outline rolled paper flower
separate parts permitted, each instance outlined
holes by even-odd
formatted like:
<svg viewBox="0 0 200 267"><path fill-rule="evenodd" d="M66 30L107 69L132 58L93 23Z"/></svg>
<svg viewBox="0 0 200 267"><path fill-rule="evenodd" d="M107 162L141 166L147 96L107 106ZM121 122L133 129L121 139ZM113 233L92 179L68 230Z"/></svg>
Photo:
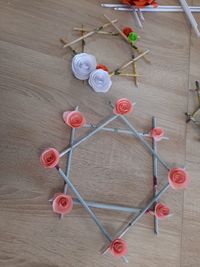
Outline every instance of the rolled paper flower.
<svg viewBox="0 0 200 267"><path fill-rule="evenodd" d="M164 131L163 128L157 127L156 127L152 129L150 133L151 137L154 138L155 141L160 141L164 135Z"/></svg>
<svg viewBox="0 0 200 267"><path fill-rule="evenodd" d="M70 195L66 195L62 193L58 193L54 195L53 204L52 202L52 207L54 212L60 214L66 214L70 213L73 207L73 201L71 196Z"/></svg>
<svg viewBox="0 0 200 267"><path fill-rule="evenodd" d="M137 7L142 8L146 6L151 5L154 7L157 7L158 5L158 3L154 0L121 0L122 3L128 5L132 5Z"/></svg>
<svg viewBox="0 0 200 267"><path fill-rule="evenodd" d="M48 168L53 168L58 165L59 159L59 152L54 148L49 148L44 151L43 152L40 157L40 161L43 166L43 167Z"/></svg>
<svg viewBox="0 0 200 267"><path fill-rule="evenodd" d="M131 32L135 32L134 31L131 27L127 27L123 28L123 33L128 37Z"/></svg>
<svg viewBox="0 0 200 267"><path fill-rule="evenodd" d="M82 53L75 55L72 60L72 71L75 77L81 80L87 80L89 77L90 73L96 69L96 64L97 66L96 59L93 55L92 55L85 53Z"/></svg>
<svg viewBox="0 0 200 267"><path fill-rule="evenodd" d="M115 114L119 114L124 115L129 113L132 112L133 108L133 104L132 103L129 99L124 98L117 100L117 102L115 103L115 107L113 111Z"/></svg>
<svg viewBox="0 0 200 267"><path fill-rule="evenodd" d="M187 172L184 169L180 168L174 168L170 170L168 174L168 179L170 186L174 189L178 189L187 188L189 183L189 176Z"/></svg>
<svg viewBox="0 0 200 267"><path fill-rule="evenodd" d="M169 209L165 204L161 203L157 203L155 207L155 213L154 213L157 218L160 219L164 219L169 216L170 211Z"/></svg>
<svg viewBox="0 0 200 267"><path fill-rule="evenodd" d="M110 246L111 253L115 256L117 257L121 257L126 255L128 251L128 247L126 242L122 239L119 238L114 240L113 241Z"/></svg>
<svg viewBox="0 0 200 267"><path fill-rule="evenodd" d="M130 32L128 36L129 41L132 42L136 42L138 38L138 36L136 32Z"/></svg>
<svg viewBox="0 0 200 267"><path fill-rule="evenodd" d="M98 64L96 67L96 69L101 69L105 71L109 72L109 70L106 66L102 64Z"/></svg>
<svg viewBox="0 0 200 267"><path fill-rule="evenodd" d="M94 70L90 75L89 80L88 79L89 84L95 92L100 92L104 93L108 92L112 84L112 82L110 76L107 71L100 69L96 69L98 70Z"/></svg>
<svg viewBox="0 0 200 267"><path fill-rule="evenodd" d="M65 123L72 128L79 128L83 126L86 122L86 120L82 113L78 111L67 111L63 113L63 118Z"/></svg>

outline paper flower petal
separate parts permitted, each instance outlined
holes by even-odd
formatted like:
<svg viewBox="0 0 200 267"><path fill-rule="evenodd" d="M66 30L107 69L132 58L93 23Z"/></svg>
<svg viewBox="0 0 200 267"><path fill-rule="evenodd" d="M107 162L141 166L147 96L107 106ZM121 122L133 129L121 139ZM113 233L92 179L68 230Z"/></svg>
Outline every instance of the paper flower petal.
<svg viewBox="0 0 200 267"><path fill-rule="evenodd" d="M66 195L62 193L57 193L54 195L53 204L52 202L52 207L54 212L60 214L66 214L70 213L73 207L73 201L71 196L70 195Z"/></svg>
<svg viewBox="0 0 200 267"><path fill-rule="evenodd" d="M137 7L142 8L146 6L151 5L154 7L157 7L158 5L158 3L154 0L121 0L122 3L128 5L136 6Z"/></svg>
<svg viewBox="0 0 200 267"><path fill-rule="evenodd" d="M133 104L132 103L129 99L124 98L117 100L117 102L115 103L115 107L113 111L115 114L119 114L124 115L129 113L132 112L133 108Z"/></svg>
<svg viewBox="0 0 200 267"><path fill-rule="evenodd" d="M131 27L127 27L123 28L123 33L128 37L131 32L135 32L134 31Z"/></svg>
<svg viewBox="0 0 200 267"><path fill-rule="evenodd" d="M108 67L102 64L98 64L96 67L96 69L101 69L105 71L109 72L109 69L107 68Z"/></svg>
<svg viewBox="0 0 200 267"><path fill-rule="evenodd" d="M128 36L129 41L132 42L136 42L138 38L138 34L135 32L131 32Z"/></svg>
<svg viewBox="0 0 200 267"><path fill-rule="evenodd" d="M63 118L65 123L69 126L73 128L79 128L83 126L86 122L86 120L82 113L78 111L67 111L63 113Z"/></svg>
<svg viewBox="0 0 200 267"><path fill-rule="evenodd" d="M155 207L155 216L159 219L164 219L168 217L170 212L169 207L162 203L157 203Z"/></svg>
<svg viewBox="0 0 200 267"><path fill-rule="evenodd" d="M75 77L81 80L87 80L89 77L90 73L96 69L96 64L97 66L96 59L93 55L92 55L85 53L82 53L75 55L72 60L72 71Z"/></svg>
<svg viewBox="0 0 200 267"><path fill-rule="evenodd" d="M156 127L152 129L150 134L152 138L154 138L155 141L160 141L164 135L164 131L163 128L157 127Z"/></svg>
<svg viewBox="0 0 200 267"><path fill-rule="evenodd" d="M126 255L128 251L128 247L126 242L122 239L119 238L114 240L113 241L110 246L111 253L116 257L121 257Z"/></svg>
<svg viewBox="0 0 200 267"><path fill-rule="evenodd" d="M184 169L180 168L174 168L170 170L168 174L168 179L170 186L174 189L178 189L187 188L189 183L189 176L187 172Z"/></svg>
<svg viewBox="0 0 200 267"><path fill-rule="evenodd" d="M54 148L49 148L44 151L43 152L40 157L40 161L43 166L43 167L48 168L53 168L58 165L59 159L59 152Z"/></svg>
<svg viewBox="0 0 200 267"><path fill-rule="evenodd" d="M89 84L95 92L100 92L104 93L108 92L112 84L111 78L110 77L107 71L105 71L101 69L97 69L90 73L89 80L88 79Z"/></svg>

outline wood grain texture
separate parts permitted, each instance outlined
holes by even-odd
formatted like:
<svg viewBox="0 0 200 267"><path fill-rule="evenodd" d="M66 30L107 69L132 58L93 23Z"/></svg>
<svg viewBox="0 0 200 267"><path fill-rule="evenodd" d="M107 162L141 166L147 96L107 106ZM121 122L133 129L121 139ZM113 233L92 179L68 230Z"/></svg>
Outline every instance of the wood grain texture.
<svg viewBox="0 0 200 267"><path fill-rule="evenodd" d="M200 251L199 247L200 239L200 234L198 230L200 226L199 222L200 210L200 199L198 191L199 185L199 166L200 158L199 145L200 137L199 139L200 129L196 127L191 122L187 126L187 136L186 157L187 167L190 172L192 178L190 188L184 193L184 205L183 224L182 247L182 261L181 263L183 267L198 267L200 260ZM200 78L199 62L200 58L199 51L199 40L196 40L195 34L192 31L191 35L190 58L190 71L189 88L191 89L195 88L194 82ZM194 110L198 105L197 97L194 92L188 92L188 111ZM200 3L199 1L193 1L193 5L199 5ZM195 16L199 24L200 22L200 16Z"/></svg>
<svg viewBox="0 0 200 267"><path fill-rule="evenodd" d="M60 151L68 144L70 131L62 122L62 112L77 105L90 123L96 123L112 112L106 103L122 97L130 98L137 102L134 113L127 117L141 131L151 129L151 116L157 116L159 126L164 127L171 140L158 143L158 150L163 159L172 166L177 165L182 166L186 163L192 178L190 189L185 192L175 192L171 190L162 198L171 208L174 216L168 220L161 222L161 235L155 236L153 232L153 220L151 216L146 216L124 237L129 245L129 266L144 267L199 267L199 246L200 242L199 227L199 196L198 192L199 182L199 131L191 124L186 126L184 112L193 108L193 96L188 93L188 84L193 85L195 80L199 78L199 42L194 35L190 36L190 28L184 14L145 14L145 26L143 30L139 30L130 14L105 10L100 7L101 1L85 0L78 1L62 0L27 1L23 0L1 0L0 19L0 105L1 117L0 146L1 152L0 167L0 266L13 267L41 267L122 266L122 261L114 259L111 255L101 256L99 252L105 241L95 224L81 207L75 207L72 213L61 220L54 214L47 200L56 192L63 190L63 179L53 170L44 170L39 163L39 155L44 148L54 146ZM71 179L85 199L136 206L145 204L152 194L152 158L135 138L101 132L75 150L72 163ZM151 65L141 60L137 63L137 71L144 76L138 78L140 88L136 88L131 78L113 77L113 86L107 95L95 94L89 87L73 77L70 68L70 64L72 56L70 50L64 50L58 40L62 37L70 41L81 35L77 32L73 32L71 28L84 26L94 28L104 23L103 12L113 19L119 18L118 27L130 25L137 29L141 38L138 44L142 49L151 49L149 56ZM110 69L114 69L131 58L131 51L124 40L119 37L94 35L86 40L85 51L96 55L98 62L107 65ZM96 213L110 233L113 234L131 217L127 214L105 211L97 211ZM166 170L159 166L160 187L166 182ZM169 0L166 4L177 4L177 0ZM81 43L73 47L81 52ZM77 130L77 136L83 135L84 130ZM64 157L60 164L65 167ZM121 121L111 125L121 125ZM200 1L192 1L198 5Z"/></svg>

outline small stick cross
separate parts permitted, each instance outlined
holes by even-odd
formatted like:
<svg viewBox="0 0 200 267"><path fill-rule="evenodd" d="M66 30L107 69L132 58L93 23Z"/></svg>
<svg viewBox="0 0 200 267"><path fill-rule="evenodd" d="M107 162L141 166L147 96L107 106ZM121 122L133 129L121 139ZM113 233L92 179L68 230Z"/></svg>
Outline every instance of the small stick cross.
<svg viewBox="0 0 200 267"><path fill-rule="evenodd" d="M80 41L89 37L90 36L91 36L99 31L104 29L109 26L113 23L113 25L116 21L117 23L117 19L116 19L112 21L103 25L103 26L98 27L94 29L90 32L89 32L78 38L74 40L69 43L64 45L63 47L66 48Z"/></svg>

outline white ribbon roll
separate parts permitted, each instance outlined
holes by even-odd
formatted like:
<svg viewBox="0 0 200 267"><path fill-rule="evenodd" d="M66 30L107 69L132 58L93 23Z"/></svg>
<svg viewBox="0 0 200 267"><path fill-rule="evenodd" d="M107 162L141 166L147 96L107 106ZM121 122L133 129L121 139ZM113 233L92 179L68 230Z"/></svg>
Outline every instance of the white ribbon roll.
<svg viewBox="0 0 200 267"><path fill-rule="evenodd" d="M90 73L96 69L96 64L97 66L96 59L93 55L92 55L85 53L82 53L75 55L72 60L72 71L75 77L81 80L87 80L89 77Z"/></svg>
<svg viewBox="0 0 200 267"><path fill-rule="evenodd" d="M89 80L88 79L89 84L95 92L101 92L105 93L108 92L112 84L111 78L110 77L107 71L105 71L101 69L97 69L90 73Z"/></svg>

